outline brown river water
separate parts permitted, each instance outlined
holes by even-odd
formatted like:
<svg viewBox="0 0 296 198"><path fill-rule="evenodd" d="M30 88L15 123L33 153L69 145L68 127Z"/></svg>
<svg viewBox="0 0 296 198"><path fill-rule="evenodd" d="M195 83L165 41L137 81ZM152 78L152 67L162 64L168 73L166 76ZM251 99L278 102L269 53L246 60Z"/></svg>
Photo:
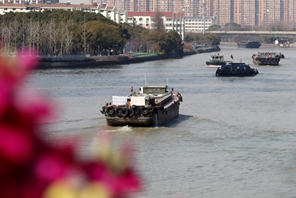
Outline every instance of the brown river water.
<svg viewBox="0 0 296 198"><path fill-rule="evenodd" d="M134 196L146 198L158 197L173 198L205 197L218 198L276 198L280 197L287 198L296 197L296 63L296 48L277 48L245 49L234 46L222 46L219 53L224 55L227 61L232 54L235 61L242 61L258 69L259 75L252 77L215 77L216 68L206 68L205 64L211 53L198 54L174 60L163 60L136 64L112 66L88 69L54 69L34 71L29 79L28 84L57 102L60 115L58 120L48 125L48 129L51 135L55 137L78 135L84 140L98 133L109 133L120 139L133 141L136 147L136 162L144 181L144 190ZM145 78L147 85L168 85L181 93L183 98L180 108L180 116L166 127L150 128L108 127L103 115L99 111L104 104L110 101L112 95L128 95L132 85L136 89L145 84ZM287 57L281 60L279 66L253 66L251 56L258 51L280 51ZM86 151L89 144L86 140L83 146Z"/></svg>

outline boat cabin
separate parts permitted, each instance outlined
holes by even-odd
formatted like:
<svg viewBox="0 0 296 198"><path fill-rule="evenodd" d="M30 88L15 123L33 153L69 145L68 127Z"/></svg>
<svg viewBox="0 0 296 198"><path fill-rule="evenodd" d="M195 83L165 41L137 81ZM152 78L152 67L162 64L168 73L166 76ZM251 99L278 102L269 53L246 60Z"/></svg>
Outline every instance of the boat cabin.
<svg viewBox="0 0 296 198"><path fill-rule="evenodd" d="M157 103L161 102L167 99L168 98L172 97L172 94L168 92L167 88L169 87L166 85L164 86L146 86L140 87L139 92L141 94L134 93L136 94L132 94L129 96L112 96L111 104L117 106L134 106L132 105L138 106L142 106L153 105Z"/></svg>
<svg viewBox="0 0 296 198"><path fill-rule="evenodd" d="M279 54L276 52L258 52L258 53L257 57L255 54L254 58L258 57L263 58L275 58L279 57Z"/></svg>
<svg viewBox="0 0 296 198"><path fill-rule="evenodd" d="M219 60L223 61L224 59L224 55L221 55L217 54L219 55L214 54L212 55L211 56L211 60Z"/></svg>
<svg viewBox="0 0 296 198"><path fill-rule="evenodd" d="M250 66L247 64L239 62L226 61L225 64L222 64L221 67L222 70L228 69L232 69L243 70L250 69Z"/></svg>
<svg viewBox="0 0 296 198"><path fill-rule="evenodd" d="M164 86L146 86L140 87L140 88L139 92L145 94L153 94L157 95L160 94L164 94L168 92L167 90L168 86L166 85Z"/></svg>

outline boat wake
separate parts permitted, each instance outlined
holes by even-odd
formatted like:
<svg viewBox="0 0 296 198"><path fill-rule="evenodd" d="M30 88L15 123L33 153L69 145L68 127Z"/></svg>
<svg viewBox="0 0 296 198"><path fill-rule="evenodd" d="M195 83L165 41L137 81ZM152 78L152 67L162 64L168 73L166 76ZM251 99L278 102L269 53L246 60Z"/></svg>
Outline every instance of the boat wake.
<svg viewBox="0 0 296 198"><path fill-rule="evenodd" d="M111 133L120 133L124 132L123 133L127 132L131 132L132 131L132 127L131 127L127 125L126 126L118 127L114 127L107 129L101 130L98 132L102 133L100 132Z"/></svg>

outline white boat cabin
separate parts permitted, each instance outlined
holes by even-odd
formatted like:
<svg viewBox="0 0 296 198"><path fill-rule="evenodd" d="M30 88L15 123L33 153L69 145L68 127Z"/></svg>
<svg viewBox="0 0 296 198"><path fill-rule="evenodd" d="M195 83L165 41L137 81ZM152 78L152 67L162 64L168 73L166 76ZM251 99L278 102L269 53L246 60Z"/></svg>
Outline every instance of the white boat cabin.
<svg viewBox="0 0 296 198"><path fill-rule="evenodd" d="M113 105L122 106L124 105L129 106L134 106L132 105L139 106L143 106L158 103L164 100L169 97L171 97L171 93L169 93L167 89L169 87L166 85L164 86L144 86L140 87L139 92L141 94L136 94L129 96L112 96L112 103Z"/></svg>
<svg viewBox="0 0 296 198"><path fill-rule="evenodd" d="M146 86L140 87L140 91L138 92L145 94L155 94L153 95L163 94L169 91L167 91L168 86L166 85L164 86Z"/></svg>
<svg viewBox="0 0 296 198"><path fill-rule="evenodd" d="M212 55L211 56L211 60L225 61L224 60L224 55L221 55L217 54L219 55L214 54Z"/></svg>

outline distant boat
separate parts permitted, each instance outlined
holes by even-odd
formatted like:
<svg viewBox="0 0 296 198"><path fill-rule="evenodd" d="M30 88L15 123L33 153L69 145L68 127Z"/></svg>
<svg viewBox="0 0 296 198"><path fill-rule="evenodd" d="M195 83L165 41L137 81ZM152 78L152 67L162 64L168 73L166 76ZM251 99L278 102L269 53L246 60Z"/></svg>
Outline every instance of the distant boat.
<svg viewBox="0 0 296 198"><path fill-rule="evenodd" d="M225 64L224 57L224 55L215 54L211 54L213 55L210 55L210 59L207 61L206 62L207 67L221 67L222 64Z"/></svg>
<svg viewBox="0 0 296 198"><path fill-rule="evenodd" d="M254 76L258 74L259 73L257 69L255 68L251 68L248 64L239 62L226 61L226 63L221 65L221 68L217 68L216 72L216 76L227 76L225 77L232 76Z"/></svg>
<svg viewBox="0 0 296 198"><path fill-rule="evenodd" d="M279 53L273 52L258 52L257 54L253 54L252 56L253 62L253 64L260 65L279 65L280 59L281 59Z"/></svg>
<svg viewBox="0 0 296 198"><path fill-rule="evenodd" d="M238 42L237 44L239 48L259 48L261 45L262 44L258 41L250 41L246 42Z"/></svg>

